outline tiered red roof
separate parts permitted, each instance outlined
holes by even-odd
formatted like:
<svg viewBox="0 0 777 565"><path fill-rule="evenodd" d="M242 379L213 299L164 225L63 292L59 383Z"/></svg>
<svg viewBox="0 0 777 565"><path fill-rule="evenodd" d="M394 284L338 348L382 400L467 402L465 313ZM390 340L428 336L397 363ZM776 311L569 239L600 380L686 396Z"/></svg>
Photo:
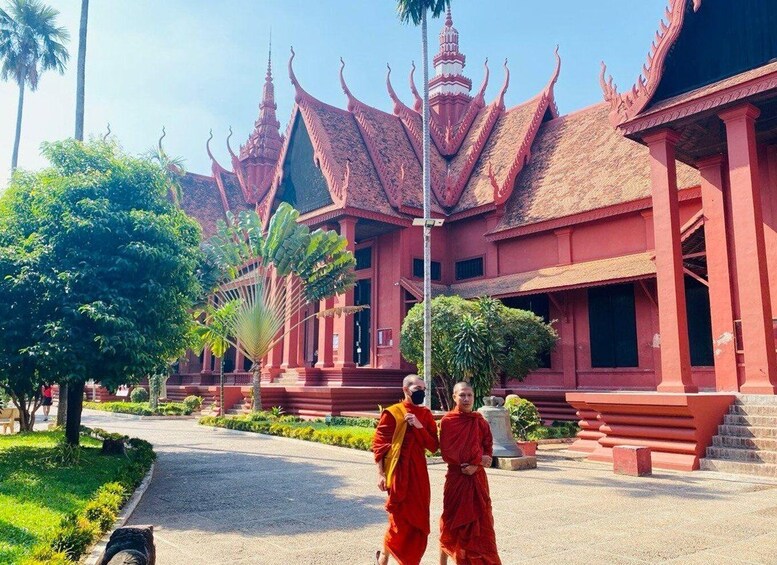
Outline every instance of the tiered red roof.
<svg viewBox="0 0 777 565"><path fill-rule="evenodd" d="M606 119L615 107L602 105L559 118L553 90L560 73L560 58L556 52L556 65L546 84L534 98L508 109L503 101L511 78L505 61L505 80L496 98L487 105L484 98L489 72L486 64L483 82L475 96L470 96L471 81L464 83L459 79L465 56L458 51L458 35L449 12L440 39L440 52L434 57L437 104L449 104L444 113L431 112L432 213L453 220L492 210L503 212L496 231L647 197L650 185L645 148L624 138L613 130ZM295 102L285 137L279 132L269 63L258 122L238 158L233 152L233 172L227 171L213 159L213 177L225 210L254 204L266 220L279 194L293 127L304 127L312 143L315 161L327 184L332 203L308 213L304 217L331 216L339 211L406 226L414 216L421 216L421 105L411 70L410 79L413 107L406 105L395 92L388 71L387 90L393 105L393 114L366 105L353 94L347 84L342 63L339 77L348 104L344 110L318 100L304 89L293 71L294 50L287 69L295 91ZM679 186L692 186L698 182L692 169L678 167ZM263 162L263 176L250 174L253 159ZM244 195L242 204L230 186L238 185ZM619 105L637 104L620 97ZM212 212L203 212L203 219L211 217ZM451 91L443 86L460 85Z"/></svg>

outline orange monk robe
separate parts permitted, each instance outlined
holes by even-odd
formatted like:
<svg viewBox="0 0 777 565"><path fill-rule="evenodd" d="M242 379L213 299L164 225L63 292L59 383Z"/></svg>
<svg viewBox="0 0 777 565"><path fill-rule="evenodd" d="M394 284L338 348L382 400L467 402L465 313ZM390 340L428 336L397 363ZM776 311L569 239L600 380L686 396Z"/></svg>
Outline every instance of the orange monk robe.
<svg viewBox="0 0 777 565"><path fill-rule="evenodd" d="M490 428L483 416L476 412L463 412L455 409L442 418L440 430L440 448L443 459L448 464L443 499L443 513L440 521L441 529L441 549L455 560L457 565L502 565L497 551L489 487L485 470L481 467L472 475L465 475L462 471L462 464L480 465L483 454L491 456L493 452L493 440Z"/></svg>
<svg viewBox="0 0 777 565"><path fill-rule="evenodd" d="M389 517L389 526L384 537L384 545L400 565L418 565L425 551L430 530L430 507L431 495L425 450L433 452L438 449L438 442L436 422L429 409L404 401L402 404L405 411L415 414L419 422L424 426L420 429L407 425L402 443L399 457L388 492L386 507ZM396 418L387 410L383 410L373 441L373 450L376 462L382 461L390 449L396 426Z"/></svg>

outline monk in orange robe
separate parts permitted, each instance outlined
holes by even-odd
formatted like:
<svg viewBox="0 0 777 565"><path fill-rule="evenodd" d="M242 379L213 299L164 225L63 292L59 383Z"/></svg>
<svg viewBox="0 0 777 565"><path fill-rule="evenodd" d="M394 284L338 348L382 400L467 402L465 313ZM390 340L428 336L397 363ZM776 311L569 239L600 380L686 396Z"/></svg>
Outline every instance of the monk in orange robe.
<svg viewBox="0 0 777 565"><path fill-rule="evenodd" d="M502 565L497 550L488 480L484 468L492 466L493 440L489 424L480 413L473 411L475 393L468 383L460 382L454 388L453 400L457 406L442 418L440 430L440 447L442 456L448 467L443 496L443 513L441 519L440 564L447 565L449 555L457 565Z"/></svg>
<svg viewBox="0 0 777 565"><path fill-rule="evenodd" d="M373 441L373 451L378 470L378 488L388 493L387 508L389 525L384 538L383 549L376 554L377 565L387 565L390 555L401 565L418 565L425 551L430 530L430 509L431 495L425 450L433 452L438 449L437 426L431 411L422 405L425 394L425 383L416 375L408 375L403 381L404 400L383 410Z"/></svg>

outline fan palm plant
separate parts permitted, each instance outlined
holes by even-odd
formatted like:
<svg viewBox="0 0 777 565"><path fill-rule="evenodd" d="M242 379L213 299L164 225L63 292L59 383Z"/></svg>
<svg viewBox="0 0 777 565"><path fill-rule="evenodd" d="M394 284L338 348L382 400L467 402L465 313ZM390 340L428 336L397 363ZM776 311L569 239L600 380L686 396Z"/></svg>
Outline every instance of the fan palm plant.
<svg viewBox="0 0 777 565"><path fill-rule="evenodd" d="M62 74L69 58L69 54L65 45L69 40L69 34L65 28L57 26L56 20L59 12L37 0L10 0L5 10L0 8L0 79L5 80L11 79L17 83L19 92L15 138L11 164L13 170L17 168L25 88L35 91L39 84L39 79L42 73L49 70L55 70Z"/></svg>
<svg viewBox="0 0 777 565"><path fill-rule="evenodd" d="M433 18L439 17L450 4L450 0L397 0L397 9L400 20L404 23L411 23L416 26L421 25L422 45L423 99L422 114L423 136L422 150L423 162L422 168L423 184L423 205L424 227L423 238L424 260L423 293L424 315L424 341L423 374L426 387L429 392L426 397L426 406L431 406L432 391L431 356L432 331L431 312L431 234L430 207L431 203L430 170L429 87L427 13L431 12Z"/></svg>
<svg viewBox="0 0 777 565"><path fill-rule="evenodd" d="M294 325L284 326L287 315L335 294L341 294L354 285L354 256L347 248L347 241L334 231L310 230L306 225L297 223L299 212L286 203L281 203L264 233L261 219L255 211L244 211L237 217L228 214L226 223L220 223L217 233L203 246L210 261L219 267L223 276L214 293L222 304L236 303L234 313L226 317L220 335L252 362L253 410L262 410L260 382L262 360L285 335L314 316L318 317L348 315L362 307L340 307L322 311L297 321Z"/></svg>

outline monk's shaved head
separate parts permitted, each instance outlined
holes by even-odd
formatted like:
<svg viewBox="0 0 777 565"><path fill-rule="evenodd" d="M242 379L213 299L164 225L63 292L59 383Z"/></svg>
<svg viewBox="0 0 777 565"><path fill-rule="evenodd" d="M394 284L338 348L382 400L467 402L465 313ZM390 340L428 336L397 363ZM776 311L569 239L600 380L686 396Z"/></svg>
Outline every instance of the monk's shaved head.
<svg viewBox="0 0 777 565"><path fill-rule="evenodd" d="M415 385L423 384L423 380L419 376L415 374L408 374L403 380L403 388L408 388Z"/></svg>
<svg viewBox="0 0 777 565"><path fill-rule="evenodd" d="M453 389L453 400L459 410L465 412L472 412L474 405L474 390L470 384L462 381L463 382L456 383Z"/></svg>

